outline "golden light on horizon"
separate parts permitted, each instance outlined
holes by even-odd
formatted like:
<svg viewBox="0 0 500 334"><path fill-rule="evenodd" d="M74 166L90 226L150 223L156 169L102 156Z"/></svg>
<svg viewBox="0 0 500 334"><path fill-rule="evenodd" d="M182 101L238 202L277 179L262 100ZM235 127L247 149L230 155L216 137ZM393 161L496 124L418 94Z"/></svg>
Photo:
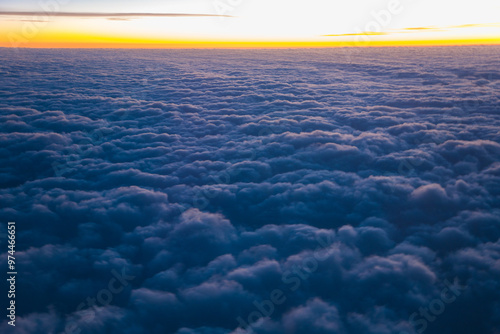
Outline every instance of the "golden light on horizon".
<svg viewBox="0 0 500 334"><path fill-rule="evenodd" d="M148 12L140 11L136 4L124 0L122 7L107 0L93 6L83 4L79 1L70 6L59 5L40 9L35 7L18 9L14 4L0 12L0 47L152 47L156 48L197 47L323 47L346 46L446 45L475 44L500 44L500 21L495 14L499 12L500 4L492 0L479 0L474 3L469 2L444 0L438 4L428 0L362 0L358 2L314 0L306 2L297 0L268 2L261 0L228 0L171 2L160 5L151 0L146 0L140 8L149 8Z"/></svg>

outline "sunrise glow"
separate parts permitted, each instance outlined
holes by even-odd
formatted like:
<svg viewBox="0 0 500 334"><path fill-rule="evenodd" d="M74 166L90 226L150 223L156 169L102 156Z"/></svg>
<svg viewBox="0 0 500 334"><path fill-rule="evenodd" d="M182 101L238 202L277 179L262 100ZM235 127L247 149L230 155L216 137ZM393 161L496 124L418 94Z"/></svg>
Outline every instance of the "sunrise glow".
<svg viewBox="0 0 500 334"><path fill-rule="evenodd" d="M138 48L221 47L319 47L352 46L440 45L486 44L500 44L500 24L497 15L500 11L500 5L496 0L463 1L395 0L359 1L355 2L316 0L306 2L297 0L267 2L262 0L164 1L145 0L139 3L132 1L46 1L25 1L22 5L14 1L8 1L0 5L0 47L134 47Z"/></svg>

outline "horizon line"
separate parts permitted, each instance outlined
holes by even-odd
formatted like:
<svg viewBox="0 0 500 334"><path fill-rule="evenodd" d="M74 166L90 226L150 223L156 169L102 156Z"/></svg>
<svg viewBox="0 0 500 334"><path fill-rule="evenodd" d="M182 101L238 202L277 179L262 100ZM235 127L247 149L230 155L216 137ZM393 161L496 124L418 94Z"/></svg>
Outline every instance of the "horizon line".
<svg viewBox="0 0 500 334"><path fill-rule="evenodd" d="M472 39L474 40L424 40L390 41L350 42L177 42L179 41L161 43L115 42L110 43L100 42L69 43L67 42L34 42L16 46L9 43L0 43L0 48L11 49L149 49L147 50L162 49L312 49L335 48L366 48L375 47L379 48L386 47L449 47L472 46L500 46L500 40L481 39L483 40Z"/></svg>

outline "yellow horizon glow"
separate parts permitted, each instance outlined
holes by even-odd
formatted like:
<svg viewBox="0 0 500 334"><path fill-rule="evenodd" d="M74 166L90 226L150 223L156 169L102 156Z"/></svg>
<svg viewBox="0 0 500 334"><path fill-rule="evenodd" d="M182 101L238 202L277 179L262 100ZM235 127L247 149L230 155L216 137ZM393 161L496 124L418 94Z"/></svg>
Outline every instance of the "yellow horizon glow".
<svg viewBox="0 0 500 334"><path fill-rule="evenodd" d="M115 42L111 43L97 42L85 42L81 43L69 42L53 42L41 43L33 42L19 47L22 48L48 48L59 48L63 49L67 48L82 49L283 49L306 48L331 48L354 47L427 47L464 46L500 46L500 41L492 39L474 39L470 40L426 40L422 41L416 40L397 41L355 42L309 42L305 41L301 42L251 42L229 41L225 42L205 41L176 41L151 43ZM0 42L0 48L15 48L9 44Z"/></svg>
<svg viewBox="0 0 500 334"><path fill-rule="evenodd" d="M258 48L296 48L396 46L496 45L500 45L500 23L494 12L500 5L494 0L477 0L478 4L456 0L444 0L438 4L430 0L361 0L357 3L334 0L310 0L306 3L299 0L280 0L270 3L265 0L239 0L240 5L229 10L226 6L222 12L209 6L211 2L199 0L191 0L186 2L162 3L162 7L142 14L135 8L124 8L118 16L116 12L78 11L67 11L58 16L48 13L45 17L41 14L0 13L0 47L55 48ZM169 13L228 15L233 17L177 16ZM231 0L213 0L229 4ZM131 13L129 18L122 13Z"/></svg>
<svg viewBox="0 0 500 334"><path fill-rule="evenodd" d="M161 49L200 48L204 49L217 48L322 48L345 47L386 47L437 46L484 45L500 45L500 38L481 36L473 38L423 39L392 39L382 34L383 40L373 40L372 37L378 35L370 33L351 34L355 36L365 37L358 40L347 39L331 41L326 39L309 41L305 40L292 41L288 40L258 40L200 39L182 39L178 38L166 39L142 38L133 38L122 36L115 36L108 34L87 34L75 31L69 32L46 31L44 34L28 40L19 42L15 36L11 41L6 33L0 37L0 47L10 48L14 47L29 48L104 48Z"/></svg>

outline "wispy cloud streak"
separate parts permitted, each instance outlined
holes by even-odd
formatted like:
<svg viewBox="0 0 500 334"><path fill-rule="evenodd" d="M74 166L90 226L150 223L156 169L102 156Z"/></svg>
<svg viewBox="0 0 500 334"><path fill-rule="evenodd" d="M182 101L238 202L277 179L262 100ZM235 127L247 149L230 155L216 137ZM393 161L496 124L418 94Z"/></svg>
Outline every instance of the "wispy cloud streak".
<svg viewBox="0 0 500 334"><path fill-rule="evenodd" d="M154 17L232 17L229 15L205 14L181 13L115 13L93 12L55 12L50 14L50 16L68 17L93 18L131 18ZM1 11L0 16L45 16L50 13L45 12L9 11Z"/></svg>
<svg viewBox="0 0 500 334"><path fill-rule="evenodd" d="M451 26L436 27L436 26L413 27L409 27L400 29L393 29L385 32L381 32L367 31L357 33L331 34L323 35L323 37L335 37L358 36L366 35L375 36L380 36L392 34L410 33L419 32L431 32L451 30L457 29L472 28L498 27L500 27L500 23L488 23L486 24L470 24Z"/></svg>

